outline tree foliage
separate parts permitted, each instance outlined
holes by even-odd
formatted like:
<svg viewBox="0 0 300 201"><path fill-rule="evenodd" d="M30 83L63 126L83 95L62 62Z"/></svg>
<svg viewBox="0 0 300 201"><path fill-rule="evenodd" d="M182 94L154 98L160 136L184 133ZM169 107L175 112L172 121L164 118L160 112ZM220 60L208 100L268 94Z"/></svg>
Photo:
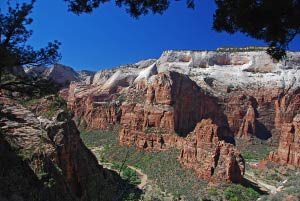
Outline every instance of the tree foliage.
<svg viewBox="0 0 300 201"><path fill-rule="evenodd" d="M284 50L288 48L288 44L293 40L296 35L300 33L300 0L219 0L215 0L217 7L214 16L213 29L220 32L224 31L232 34L237 32L241 32L253 38L265 41L271 46L268 52L273 58L281 58L286 55ZM148 14L149 12L162 14L169 7L170 1L168 0L116 0L115 2L118 7L125 6L128 13L132 16L137 18L142 15ZM69 6L69 10L77 14L93 12L92 11L102 4L111 0L65 0ZM187 0L186 3L188 8L194 8L194 0Z"/></svg>
<svg viewBox="0 0 300 201"><path fill-rule="evenodd" d="M120 7L124 6L126 7L126 11L132 16L136 18L142 15L148 14L151 10L153 13L157 13L162 14L169 6L169 1L167 0L115 0L116 6ZM106 2L109 2L111 0L64 0L68 3L69 6L69 10L77 14L85 13L89 13L91 12L102 4Z"/></svg>
<svg viewBox="0 0 300 201"><path fill-rule="evenodd" d="M18 67L22 68L24 66L34 66L52 64L56 62L60 57L58 50L60 44L58 41L50 42L46 47L36 50L31 46L26 44L32 34L32 30L27 29L33 20L29 16L32 11L35 1L36 0L31 0L30 3L17 4L13 6L10 4L10 0L7 0L7 8L5 13L0 8L0 89L5 89L9 91L18 91L30 95L40 95L50 93L57 90L58 87L50 81L42 79L32 79L13 73L13 68Z"/></svg>
<svg viewBox="0 0 300 201"><path fill-rule="evenodd" d="M166 10L169 8L170 2L169 0L116 0L115 2L116 6L120 7L124 6L125 7L127 12L132 16L136 18L140 17L139 16L148 14L149 12L161 14ZM109 0L63 0L68 3L69 9L71 11L77 14L85 13L89 13L93 11L94 9L99 7L101 4L111 1ZM188 8L193 8L195 7L194 0L186 0L186 4ZM175 0L178 1L180 0Z"/></svg>
<svg viewBox="0 0 300 201"><path fill-rule="evenodd" d="M1 72L4 68L8 68L18 66L50 64L54 63L60 58L60 54L58 53L58 49L61 44L57 41L51 42L44 48L36 50L31 46L26 44L28 40L32 34L32 30L28 30L28 26L34 21L29 16L32 11L35 0L33 0L29 3L17 4L14 6L11 5L9 0L7 2L8 6L6 14L0 9L0 68Z"/></svg>
<svg viewBox="0 0 300 201"><path fill-rule="evenodd" d="M267 52L274 58L279 59L285 55L285 51L284 50L288 48L288 44L300 33L300 0L223 0L215 0L217 7L214 16L213 28L218 32L225 31L232 34L238 32L243 33L251 37L267 42L271 46Z"/></svg>

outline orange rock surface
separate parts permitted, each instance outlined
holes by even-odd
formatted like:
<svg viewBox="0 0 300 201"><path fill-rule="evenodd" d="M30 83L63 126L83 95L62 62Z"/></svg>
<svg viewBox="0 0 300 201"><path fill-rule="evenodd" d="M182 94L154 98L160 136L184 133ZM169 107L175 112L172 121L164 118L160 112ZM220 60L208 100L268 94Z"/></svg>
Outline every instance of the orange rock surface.
<svg viewBox="0 0 300 201"><path fill-rule="evenodd" d="M227 143L221 139L224 137L224 130L221 129L209 119L204 119L198 123L195 129L186 139L180 155L179 160L185 168L192 169L195 171L197 176L206 180L216 182L220 181L229 182L241 182L244 174L245 169L245 165L244 160L239 151L235 148L233 144Z"/></svg>

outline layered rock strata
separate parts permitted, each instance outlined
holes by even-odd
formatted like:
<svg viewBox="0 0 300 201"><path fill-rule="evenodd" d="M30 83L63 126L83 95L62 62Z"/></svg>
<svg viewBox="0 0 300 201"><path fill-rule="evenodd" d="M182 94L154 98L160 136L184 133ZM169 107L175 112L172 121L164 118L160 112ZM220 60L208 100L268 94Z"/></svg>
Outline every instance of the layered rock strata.
<svg viewBox="0 0 300 201"><path fill-rule="evenodd" d="M248 139L258 138L264 140L270 139L272 145L280 143L281 136L285 131L281 128L288 123L292 123L293 118L300 113L299 101L300 73L300 52L287 52L286 60L278 61L272 60L264 51L244 52L220 52L206 51L165 51L158 60L149 60L142 65L137 64L122 66L115 69L103 71L96 73L92 86L79 83L71 84L68 97L68 106L75 111L75 117L80 125L84 124L88 129L106 128L113 124L122 124L119 139L120 143L126 145L133 145L146 150L161 150L171 147L188 147L189 142L186 142L198 123L205 119L211 119L213 124L225 132L219 136L218 143L209 142L216 148L221 147L231 153L239 153L226 143L234 144L233 136ZM201 169L199 162L185 164ZM238 176L225 176L225 178L235 178L234 181L238 181ZM209 176L210 181L219 173ZM215 151L210 152L213 156ZM205 173L200 175L210 175Z"/></svg>
<svg viewBox="0 0 300 201"><path fill-rule="evenodd" d="M271 160L275 162L277 162L281 164L287 164L295 166L300 167L300 118L300 114L299 114L294 117L292 122L290 123L284 123L281 128L281 134L278 149L275 151L270 153L269 158Z"/></svg>
<svg viewBox="0 0 300 201"><path fill-rule="evenodd" d="M219 181L240 183L242 181L245 169L245 163L243 158L240 153L233 144L227 143L225 141L221 140L223 136L223 130L215 124L209 119L204 119L198 123L195 129L185 140L183 148L179 157L179 161L181 162L183 166L189 169L193 169L200 178L203 178L208 181L219 182Z"/></svg>
<svg viewBox="0 0 300 201"><path fill-rule="evenodd" d="M1 97L1 114L0 157L2 162L0 164L1 173L0 192L0 199L17 200L68 200L73 201L80 200L84 201L93 200L122 200L122 191L120 186L124 186L125 182L115 173L105 169L99 165L94 155L85 147L80 138L80 134L73 121L68 119L64 121L52 121L36 116L25 108L9 99Z"/></svg>
<svg viewBox="0 0 300 201"><path fill-rule="evenodd" d="M122 112L121 121L123 128L120 132L119 139L121 144L135 145L149 149L160 149L174 146L178 141L182 141L177 137L185 137L194 129L196 125L201 119L210 117L218 125L225 131L229 131L223 135L224 139L229 140L233 137L228 128L225 115L222 112L215 99L201 90L197 84L184 75L174 72L166 72L164 73L160 73L154 77L148 85L146 91L144 104L134 103L124 103L121 107Z"/></svg>

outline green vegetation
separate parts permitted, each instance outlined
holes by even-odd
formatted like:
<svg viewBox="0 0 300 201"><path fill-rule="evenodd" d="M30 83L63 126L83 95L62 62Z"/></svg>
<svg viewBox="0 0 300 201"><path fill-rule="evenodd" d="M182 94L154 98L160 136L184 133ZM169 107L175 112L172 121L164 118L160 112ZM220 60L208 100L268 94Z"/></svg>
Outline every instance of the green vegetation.
<svg viewBox="0 0 300 201"><path fill-rule="evenodd" d="M136 201L136 197L134 193L130 193L126 199L124 200L127 201Z"/></svg>
<svg viewBox="0 0 300 201"><path fill-rule="evenodd" d="M248 46L244 47L223 47L217 48L216 52L243 52L258 51L265 51L269 48L268 47L252 46Z"/></svg>
<svg viewBox="0 0 300 201"><path fill-rule="evenodd" d="M50 118L54 116L57 111L63 109L61 110L67 111L67 106L66 101L59 96L55 96L53 100L53 101L50 102L49 110L43 115L47 118Z"/></svg>
<svg viewBox="0 0 300 201"><path fill-rule="evenodd" d="M217 189L213 188L209 189L207 191L209 195L214 196L218 195Z"/></svg>
<svg viewBox="0 0 300 201"><path fill-rule="evenodd" d="M131 169L127 166L123 166L119 163L113 162L111 168L117 171L117 172L121 172L121 174L122 178L128 181L129 181L129 183L136 185L140 184L141 182L137 174L137 172Z"/></svg>
<svg viewBox="0 0 300 201"><path fill-rule="evenodd" d="M63 121L68 118L72 116L72 114L67 111L67 104L65 100L61 97L57 95L49 95L51 96L46 96L41 98L33 97L29 99L20 101L21 104L25 107L29 109L34 110L33 112L46 118L51 118L56 115L58 111L62 111L64 112L57 116L58 121Z"/></svg>
<svg viewBox="0 0 300 201"><path fill-rule="evenodd" d="M224 193L225 198L230 201L248 200L256 200L258 199L260 195L256 191L251 188L246 188L246 192L243 186L242 188L240 185L236 185L232 184L225 188Z"/></svg>
<svg viewBox="0 0 300 201"><path fill-rule="evenodd" d="M21 100L21 102L20 102L23 106L27 108L31 106L32 105L36 104L39 100L38 98L32 97L32 98L25 100Z"/></svg>
<svg viewBox="0 0 300 201"><path fill-rule="evenodd" d="M280 186L283 186L283 189L279 192L273 195L265 196L263 196L261 200L264 201L273 201L292 200L299 200L300 194L300 176L299 172L295 172L286 178L286 182L284 183L280 183ZM286 198L288 197L289 199Z"/></svg>
<svg viewBox="0 0 300 201"><path fill-rule="evenodd" d="M249 144L249 142L243 139L236 139L236 144L238 149L240 150L242 155L246 161L246 162L253 161L260 161L264 159L268 156L270 152L276 149L276 147L272 146L270 146L267 142L260 140L257 139L253 144Z"/></svg>
<svg viewBox="0 0 300 201"><path fill-rule="evenodd" d="M125 167L121 170L122 172L122 177L127 180L131 183L137 185L141 183L139 178L136 172L136 171L133 170L126 166L127 167Z"/></svg>
<svg viewBox="0 0 300 201"><path fill-rule="evenodd" d="M177 159L179 151L175 149L171 149L163 152L147 152L138 150L134 147L120 146L117 141L118 137L118 130L116 129L109 131L81 131L81 137L88 147L95 147L99 146L110 145L110 148L102 151L98 158L113 163L114 169L118 169L118 165L121 164L126 156L127 152L129 156L126 162L126 165L134 166L141 169L146 175L147 173L149 179L154 181L162 189L175 195L186 195L189 200L193 200L197 197L201 197L201 195L205 193L205 188L207 183L197 178L193 172L188 170L183 170Z"/></svg>
<svg viewBox="0 0 300 201"><path fill-rule="evenodd" d="M238 200L256 200L259 194L252 189L244 187L240 185L230 184L221 185L216 188L206 190L207 182L197 178L194 172L189 170L184 170L177 160L179 150L175 149L171 149L161 152L145 152L134 147L122 146L118 144L118 126L110 130L89 131L83 130L81 132L81 137L84 142L89 148L102 147L102 149L96 152L96 155L100 161L112 163L111 168L119 172L124 159L127 158L121 176L128 179L132 184L136 178L136 173L126 166L130 165L139 168L147 175L149 180L158 185L161 191L165 191L172 195L174 200L179 200L183 198L186 200L199 200L199 198L204 198L208 200L225 200L224 193L226 189L229 196L232 195L233 199L238 198ZM162 194L154 191L151 200L158 200L158 194ZM129 196L127 200L130 200Z"/></svg>

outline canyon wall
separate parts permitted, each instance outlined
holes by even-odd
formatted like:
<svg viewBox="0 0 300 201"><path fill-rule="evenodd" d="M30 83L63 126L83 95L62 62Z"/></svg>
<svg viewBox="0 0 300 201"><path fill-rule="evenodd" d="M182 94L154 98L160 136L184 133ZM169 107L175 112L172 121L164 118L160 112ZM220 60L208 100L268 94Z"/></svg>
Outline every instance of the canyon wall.
<svg viewBox="0 0 300 201"><path fill-rule="evenodd" d="M115 173L106 169L99 165L95 156L85 147L80 138L80 134L76 127L75 123L69 119L62 121L45 119L37 116L12 100L0 96L0 122L1 126L0 143L0 156L1 160L0 167L1 171L0 194L0 200L47 200L76 200L86 201L89 200L121 200L124 193L125 182Z"/></svg>
<svg viewBox="0 0 300 201"><path fill-rule="evenodd" d="M269 158L271 160L275 162L277 162L281 164L287 164L295 166L300 167L300 118L300 114L299 114L294 117L292 122L290 123L284 123L281 128L281 134L278 149L275 151L270 153Z"/></svg>
<svg viewBox="0 0 300 201"><path fill-rule="evenodd" d="M194 169L198 176L207 180L213 180L224 177L224 181L239 182L244 172L243 160L238 151L234 147L234 137L250 140L257 138L263 140L269 140L272 144L280 147L286 133L286 125L292 123L294 117L300 113L299 94L300 80L300 52L287 52L287 59L280 61L273 60L264 52L233 52L193 51L165 51L159 59L142 62L96 73L92 84L71 83L67 98L69 108L73 110L77 124L90 129L107 128L112 125L121 124L119 135L119 142L125 145L136 146L150 151L155 150L163 150L173 146L183 150L179 158L185 168ZM210 119L211 123L205 122L213 128L217 127L218 132L212 135L210 131L205 131L207 136L217 135L217 141L209 140L199 136L202 131L196 130L198 125ZM281 156L275 157L271 159L277 161ZM207 142L210 149L202 144ZM205 160L205 164L200 162ZM234 172L239 172L235 176ZM287 159L285 163L289 163Z"/></svg>
<svg viewBox="0 0 300 201"><path fill-rule="evenodd" d="M183 166L189 169L193 169L200 178L217 183L221 181L228 182L232 182L241 183L242 181L245 169L245 164L244 160L239 151L235 148L233 144L227 143L225 141L221 140L224 134L222 129L215 124L209 119L204 119L198 123L195 129L186 139L182 150L179 159Z"/></svg>

